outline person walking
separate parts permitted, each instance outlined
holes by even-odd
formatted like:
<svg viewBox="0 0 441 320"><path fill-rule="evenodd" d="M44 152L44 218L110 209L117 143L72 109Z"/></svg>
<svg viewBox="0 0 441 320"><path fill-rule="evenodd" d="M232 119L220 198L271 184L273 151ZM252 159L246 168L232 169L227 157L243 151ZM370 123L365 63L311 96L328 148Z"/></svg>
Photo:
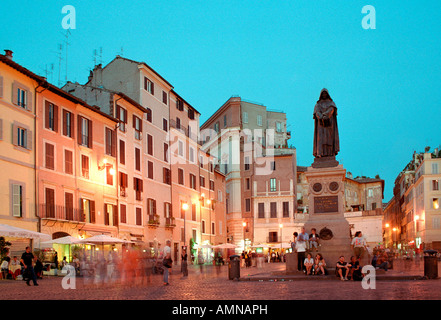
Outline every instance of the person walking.
<svg viewBox="0 0 441 320"><path fill-rule="evenodd" d="M188 267L187 260L188 256L187 254L186 247L184 247L182 248L181 259L181 272L183 273L183 277L187 277L188 275Z"/></svg>
<svg viewBox="0 0 441 320"><path fill-rule="evenodd" d="M171 242L172 241L168 240L166 241L166 245L163 250L163 262L164 268L163 279L164 285L169 285L168 279L169 275L169 268L173 267L172 266L171 251L171 246L170 248Z"/></svg>
<svg viewBox="0 0 441 320"><path fill-rule="evenodd" d="M38 286L37 279L33 266L34 255L31 252L31 248L27 245L26 250L22 255L20 260L23 265L24 265L26 277L27 278L26 283L29 287L30 286L30 282L32 279L34 286Z"/></svg>

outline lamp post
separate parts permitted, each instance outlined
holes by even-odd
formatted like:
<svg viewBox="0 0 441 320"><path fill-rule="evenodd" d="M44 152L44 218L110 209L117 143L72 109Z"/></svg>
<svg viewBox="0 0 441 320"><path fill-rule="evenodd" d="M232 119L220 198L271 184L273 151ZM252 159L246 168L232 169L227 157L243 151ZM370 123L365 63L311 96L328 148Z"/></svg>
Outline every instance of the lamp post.
<svg viewBox="0 0 441 320"><path fill-rule="evenodd" d="M186 211L187 211L189 207L187 203L188 202L183 202L182 205L182 209L184 212L184 246L186 246Z"/></svg>
<svg viewBox="0 0 441 320"><path fill-rule="evenodd" d="M281 236L280 240L281 244L281 249L280 254L282 254L282 248L283 238L282 234L283 228L283 224L279 224L280 232Z"/></svg>
<svg viewBox="0 0 441 320"><path fill-rule="evenodd" d="M242 226L243 224L243 236L244 248L244 252L245 250L245 232L247 224L246 222L243 222Z"/></svg>

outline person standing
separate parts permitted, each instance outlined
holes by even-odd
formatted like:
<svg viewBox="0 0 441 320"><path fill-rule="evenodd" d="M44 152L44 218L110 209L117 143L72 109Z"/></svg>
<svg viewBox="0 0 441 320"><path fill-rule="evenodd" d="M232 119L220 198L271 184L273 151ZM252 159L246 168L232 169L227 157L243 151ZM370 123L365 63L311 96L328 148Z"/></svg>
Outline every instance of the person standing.
<svg viewBox="0 0 441 320"><path fill-rule="evenodd" d="M172 266L171 251L171 246L170 248L171 242L172 241L168 240L166 241L166 245L163 250L163 262L164 268L163 279L164 285L169 285L168 279L169 273L169 268L173 267Z"/></svg>
<svg viewBox="0 0 441 320"><path fill-rule="evenodd" d="M38 286L37 279L33 266L34 255L31 253L31 249L28 245L25 252L22 255L20 260L24 266L25 270L25 274L27 275L26 285L30 286L30 282L32 279L34 286Z"/></svg>
<svg viewBox="0 0 441 320"><path fill-rule="evenodd" d="M53 263L55 264L54 273L56 275L57 275L59 263L58 262L58 256L57 251L55 251Z"/></svg>
<svg viewBox="0 0 441 320"><path fill-rule="evenodd" d="M357 231L354 238L352 239L351 246L355 255L357 259L359 258L363 258L365 250L366 250L366 241L363 236L361 231Z"/></svg>
<svg viewBox="0 0 441 320"><path fill-rule="evenodd" d="M305 231L305 227L302 227L302 231L298 236L296 243L296 249L298 257L298 271L304 271L304 263L306 250L307 242L309 239L308 235Z"/></svg>
<svg viewBox="0 0 441 320"><path fill-rule="evenodd" d="M188 267L187 260L188 256L186 251L186 247L184 247L182 248L181 259L181 272L183 273L183 277L187 277L188 275Z"/></svg>

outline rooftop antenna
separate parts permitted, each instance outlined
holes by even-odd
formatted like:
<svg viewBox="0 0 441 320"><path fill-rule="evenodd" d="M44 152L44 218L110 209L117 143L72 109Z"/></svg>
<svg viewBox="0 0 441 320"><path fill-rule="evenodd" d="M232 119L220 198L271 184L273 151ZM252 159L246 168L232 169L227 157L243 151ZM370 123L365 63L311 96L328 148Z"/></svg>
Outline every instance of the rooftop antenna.
<svg viewBox="0 0 441 320"><path fill-rule="evenodd" d="M122 57L124 54L124 50L122 46L121 45L121 49L119 55Z"/></svg>
<svg viewBox="0 0 441 320"><path fill-rule="evenodd" d="M62 52L63 48L62 44L58 44L58 58L59 62L58 77L58 86L61 87L61 63L63 59L62 56Z"/></svg>
<svg viewBox="0 0 441 320"><path fill-rule="evenodd" d="M66 62L65 71L65 83L67 83L68 79L68 46L70 45L69 40L70 31L68 28L66 31L65 38L66 38L64 42L65 42L66 52L65 51L66 55L65 62Z"/></svg>
<svg viewBox="0 0 441 320"><path fill-rule="evenodd" d="M93 53L93 57L94 65L95 67L98 63L101 64L102 64L102 54L103 50L101 46L99 50L99 55L97 49L94 49Z"/></svg>
<svg viewBox="0 0 441 320"><path fill-rule="evenodd" d="M54 65L52 62L50 66L48 70L48 66L46 63L44 71L45 74L45 78L48 79L48 76L51 75L51 79L50 81L51 83L53 79L53 75Z"/></svg>

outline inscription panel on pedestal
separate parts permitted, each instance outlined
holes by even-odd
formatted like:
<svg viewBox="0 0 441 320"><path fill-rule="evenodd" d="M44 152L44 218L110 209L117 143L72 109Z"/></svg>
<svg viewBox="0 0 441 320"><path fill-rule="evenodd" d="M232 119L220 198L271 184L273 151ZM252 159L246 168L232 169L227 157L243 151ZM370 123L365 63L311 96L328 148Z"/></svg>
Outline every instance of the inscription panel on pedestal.
<svg viewBox="0 0 441 320"><path fill-rule="evenodd" d="M314 198L314 213L334 213L339 211L338 208L338 196L317 196L315 197Z"/></svg>

